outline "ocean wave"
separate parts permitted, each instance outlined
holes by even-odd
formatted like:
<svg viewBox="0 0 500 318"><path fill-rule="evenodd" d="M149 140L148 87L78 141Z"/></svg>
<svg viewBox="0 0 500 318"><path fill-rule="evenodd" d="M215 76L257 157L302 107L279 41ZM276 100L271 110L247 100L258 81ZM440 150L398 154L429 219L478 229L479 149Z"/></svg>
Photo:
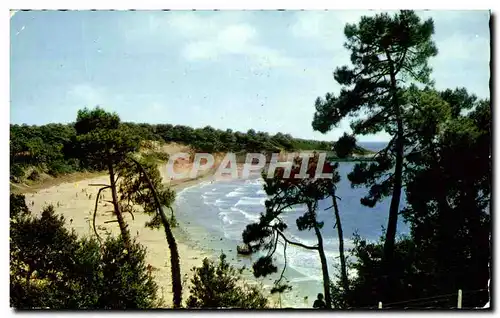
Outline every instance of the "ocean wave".
<svg viewBox="0 0 500 318"><path fill-rule="evenodd" d="M322 278L321 262L317 251L307 250L297 246L288 245L286 252L287 262L287 266L304 276L298 278L294 281L305 281L309 280L320 281ZM331 265L336 264L339 255L338 248L338 243L332 238L325 240L325 254L328 264ZM312 246L317 245L317 241L313 239L305 239L297 236L290 233L286 233L287 238L293 241ZM278 262L283 263L284 254L283 251L283 244L280 238L280 243L275 253L278 255ZM332 246L334 242L336 246ZM334 274L331 271L330 274Z"/></svg>
<svg viewBox="0 0 500 318"><path fill-rule="evenodd" d="M286 252L287 260L287 266L296 271L302 275L305 276L304 280L309 280L320 281L322 278L322 273L320 259L317 251L304 250L304 249L300 247L296 247L288 245ZM282 263L284 255L282 248L278 247L276 253L282 257L278 257L278 261ZM330 258L327 256L328 260ZM328 262L331 264L331 261Z"/></svg>
<svg viewBox="0 0 500 318"><path fill-rule="evenodd" d="M226 204L230 203L221 199L216 199L214 203L216 207L217 206L221 206L225 204Z"/></svg>
<svg viewBox="0 0 500 318"><path fill-rule="evenodd" d="M304 277L297 277L290 280L290 283L295 283L307 281L317 281L319 280L306 276Z"/></svg>
<svg viewBox="0 0 500 318"><path fill-rule="evenodd" d="M226 224L232 225L233 223L233 222L229 217L227 214L228 213L219 213L219 216L223 223Z"/></svg>
<svg viewBox="0 0 500 318"><path fill-rule="evenodd" d="M231 207L230 209L232 212L236 212L241 214L242 215L248 220L252 222L255 222L259 220L260 218L260 214L252 214L245 211L241 209L235 207Z"/></svg>
<svg viewBox="0 0 500 318"><path fill-rule="evenodd" d="M180 196L176 196L175 203L176 206L178 206L182 203L185 203L186 201L186 200L185 196L181 195Z"/></svg>
<svg viewBox="0 0 500 318"><path fill-rule="evenodd" d="M237 203L236 202L235 207L237 206L244 205L259 205L264 206L264 205L266 198L258 197L241 197Z"/></svg>
<svg viewBox="0 0 500 318"><path fill-rule="evenodd" d="M182 196L188 191L196 187L198 187L198 185L191 185L193 186L189 186L184 188L177 192L176 193L176 197L178 197Z"/></svg>
<svg viewBox="0 0 500 318"><path fill-rule="evenodd" d="M221 193L216 192L212 192L208 191L209 192L204 192L201 196L202 199L204 204L211 205L215 205L220 206L218 205L229 202L224 201L220 198L221 194Z"/></svg>
<svg viewBox="0 0 500 318"><path fill-rule="evenodd" d="M245 180L245 184L247 185L251 185L262 186L264 184L264 180L261 178L257 178L259 179L249 179Z"/></svg>
<svg viewBox="0 0 500 318"><path fill-rule="evenodd" d="M337 257L338 255L338 248L339 244L337 236L332 237L330 236L326 236L323 232L323 245L325 249L327 257L330 253L330 256ZM314 246L318 244L317 241L316 236L311 233L310 238L304 238L298 235L287 232L285 234L289 240L298 242L305 245ZM354 247L354 242L350 239L344 239L344 249L348 249ZM301 232L305 234L309 232Z"/></svg>
<svg viewBox="0 0 500 318"><path fill-rule="evenodd" d="M243 193L236 190L232 191L226 194L225 197L237 197L243 194Z"/></svg>
<svg viewBox="0 0 500 318"><path fill-rule="evenodd" d="M212 205L212 206L216 204L217 198L216 200L216 196L206 195L208 194L202 194L201 196L204 204L207 205Z"/></svg>
<svg viewBox="0 0 500 318"><path fill-rule="evenodd" d="M203 181L198 184L200 188L203 188L211 184L213 184L213 181Z"/></svg>

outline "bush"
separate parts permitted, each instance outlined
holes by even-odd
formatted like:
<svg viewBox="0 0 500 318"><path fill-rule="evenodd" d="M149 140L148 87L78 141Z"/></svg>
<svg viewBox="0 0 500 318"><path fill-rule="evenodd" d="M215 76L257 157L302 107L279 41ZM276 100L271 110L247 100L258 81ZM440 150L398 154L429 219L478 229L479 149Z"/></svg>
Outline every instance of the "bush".
<svg viewBox="0 0 500 318"><path fill-rule="evenodd" d="M136 243L132 244L129 254L124 254L122 238L108 238L102 246L94 239L79 239L74 232L70 232L64 227L65 221L62 216L56 216L52 206L45 208L40 217L33 217L26 205L24 196L11 194L10 203L10 306L19 309L45 308L56 309L114 309L153 308L158 305L156 298L157 287L147 270L144 261L145 249Z"/></svg>
<svg viewBox="0 0 500 318"><path fill-rule="evenodd" d="M117 309L127 309L152 308L157 306L157 286L147 268L145 262L146 249L137 243L132 243L129 254L124 249L123 241L119 238L109 238L105 243L105 248L102 254L101 268L105 286L102 291L99 299L98 308Z"/></svg>
<svg viewBox="0 0 500 318"><path fill-rule="evenodd" d="M48 168L48 173L52 176L56 177L60 175L67 174L71 173L76 171L78 167L77 166L74 162L58 160L53 162L49 163Z"/></svg>
<svg viewBox="0 0 500 318"><path fill-rule="evenodd" d="M22 165L14 163L11 162L10 169L10 179L15 182L18 183L19 183L24 176L24 170Z"/></svg>
<svg viewBox="0 0 500 318"><path fill-rule="evenodd" d="M225 254L221 254L218 264L216 265L210 259L205 258L201 267L193 268L194 276L191 280L190 295L187 304L187 308L237 308L252 309L267 308L268 301L263 295L257 286L251 286L243 282L241 276L243 269L237 269L227 263Z"/></svg>
<svg viewBox="0 0 500 318"><path fill-rule="evenodd" d="M156 158L156 159L163 162L167 162L169 161L169 157L170 157L168 153L160 152L156 152L154 153Z"/></svg>
<svg viewBox="0 0 500 318"><path fill-rule="evenodd" d="M33 170L28 177L28 180L35 181L39 180L40 178L40 174L37 170Z"/></svg>
<svg viewBox="0 0 500 318"><path fill-rule="evenodd" d="M421 284L424 280L415 266L418 266L415 247L410 237L404 236L396 241L394 253L394 269L391 273L391 279L398 282L391 290L390 294L387 293L388 278L383 275L382 261L384 241L382 236L378 242L369 242L355 234L353 239L354 247L350 251L353 261L348 263L348 271L353 271L357 273L351 277L349 284L349 289L347 292L343 290L340 280L331 284L333 306L336 308L360 308L376 306L380 300L384 303L391 303L437 295L438 294L424 295L426 291L426 286Z"/></svg>

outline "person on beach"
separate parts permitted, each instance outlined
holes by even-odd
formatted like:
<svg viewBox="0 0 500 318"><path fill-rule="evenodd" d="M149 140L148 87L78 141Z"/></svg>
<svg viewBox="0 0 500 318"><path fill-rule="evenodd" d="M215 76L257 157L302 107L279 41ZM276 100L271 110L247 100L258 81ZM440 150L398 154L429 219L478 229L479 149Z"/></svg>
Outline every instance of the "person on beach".
<svg viewBox="0 0 500 318"><path fill-rule="evenodd" d="M320 293L317 295L317 299L316 299L313 304L313 308L320 309L326 308L326 304L323 299L324 297L322 293Z"/></svg>

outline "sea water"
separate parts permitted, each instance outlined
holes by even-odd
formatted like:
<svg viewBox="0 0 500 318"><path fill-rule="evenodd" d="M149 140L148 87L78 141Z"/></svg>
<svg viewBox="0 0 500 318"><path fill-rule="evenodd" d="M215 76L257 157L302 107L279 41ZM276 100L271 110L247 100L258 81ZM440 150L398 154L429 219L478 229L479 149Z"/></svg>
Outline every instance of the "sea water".
<svg viewBox="0 0 500 318"><path fill-rule="evenodd" d="M257 173L248 179L226 180L212 182L208 181L186 189L178 193L176 204L176 216L183 230L194 243L200 248L213 251L215 257L223 251L228 257L228 261L235 266L245 266L250 269L252 264L262 253L250 256L237 255L236 246L242 243L242 232L248 224L259 221L259 215L265 211L264 204L267 197L263 189L263 181ZM352 237L355 232L365 239L376 242L383 233L382 229L387 226L390 198L385 199L373 208L362 206L359 199L368 193L366 188L352 188L347 176L355 163L340 163L339 170L341 180L337 185L338 205L340 211L346 250L352 247ZM280 275L284 265L285 253L287 266L284 275L293 288L290 292L286 293L283 298L283 306L310 307L317 293L322 291L322 274L318 252L289 245L285 251L280 243L274 255L278 266L278 273L259 280L268 288ZM335 276L339 260L337 228L334 228L335 218L332 209L327 209L332 206L331 198L318 203L318 220L324 222L322 232L330 276ZM283 219L289 225L285 233L290 240L309 245L317 245L317 240L314 231L298 231L295 220L306 211L304 207L298 206L283 214ZM398 234L408 233L408 228L400 216L398 223ZM400 208L404 207L405 197L403 192ZM371 146L373 150L378 150L372 145L362 145L367 147ZM247 270L246 275L251 276L251 272Z"/></svg>

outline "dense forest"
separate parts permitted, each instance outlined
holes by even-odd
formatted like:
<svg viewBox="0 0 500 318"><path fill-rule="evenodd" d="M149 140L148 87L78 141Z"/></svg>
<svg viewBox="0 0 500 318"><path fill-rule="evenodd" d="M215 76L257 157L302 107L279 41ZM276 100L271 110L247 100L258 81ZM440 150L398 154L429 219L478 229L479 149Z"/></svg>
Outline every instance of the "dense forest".
<svg viewBox="0 0 500 318"><path fill-rule="evenodd" d="M260 253L252 268L256 278L278 273L272 293L284 293L295 287L284 279L287 246L313 250L320 258L323 299L317 307L325 309L375 309L380 301L386 309L436 308L445 309L457 308L458 289L463 292L462 308L479 308L490 302L491 252L492 127L491 100L479 98L465 88L435 89L428 60L438 54L433 38L434 24L432 19L422 21L413 11L403 10L392 15L384 13L361 18L359 22L345 26L346 48L351 52L351 64L338 67L333 74L342 90L318 98L313 104L315 111L311 124L314 130L325 133L337 128L343 119L350 120L352 132L331 143L296 139L284 134L269 135L251 130L246 133L218 130L208 127L197 129L181 126L122 123L119 117L100 108L79 110L74 125L52 124L38 127L11 125L11 180L19 180L28 167L41 167L53 175L86 169L106 172L110 182L99 186L112 192L112 212L120 229L119 238L100 239L96 229L94 238L80 238L65 229L63 218L55 216L53 207L49 206L38 216L33 216L24 196L11 194L10 211L11 306L18 308L150 308L162 306L157 296L157 286L145 268L144 257L147 248L132 240L123 214L135 212L132 205L140 205L151 219L146 226L164 230L172 281L171 297L175 308L267 308L268 301L260 289L241 282L241 272L228 264L224 254L216 262L206 259L201 267L195 268L188 300L183 303L179 253L172 227L178 225L163 212L175 201L175 192L162 183L157 164L149 156L139 154L139 143L144 140L184 143L202 151L248 151L309 149L334 151L339 158L348 158L363 150L356 146L356 137L384 131L391 136L389 143L370 160L357 162L347 177L351 186L366 189L366 195L359 198L360 206L374 207L386 198L390 200L387 216L388 222L378 241L369 241L358 235L351 237L342 228L343 211L339 206L338 184L341 180L338 162L324 164L323 171L332 175L328 178L315 178L319 161L316 154L306 165L307 178L296 179L292 176L303 173L301 156L294 159L289 179L280 168L272 178L263 173L266 200L259 220L247 225L241 235L249 253ZM318 219L318 203L323 200L331 201L330 214L338 235L338 258L329 258L325 250L323 232L324 222ZM311 231L317 240L313 246L290 239L287 230L295 225L299 231ZM409 225L410 234L398 237L397 224L401 218ZM286 217L291 208L304 206L306 211L295 220ZM277 266L278 248L284 248L283 268ZM354 248L344 249L344 241L352 238ZM399 208L405 191L405 209Z"/></svg>
<svg viewBox="0 0 500 318"><path fill-rule="evenodd" d="M161 143L175 142L191 146L194 151L203 152L273 152L303 150L331 150L333 143L329 142L294 138L288 134L277 133L273 135L263 132L256 132L251 129L244 133L228 129L224 131L209 126L195 129L187 126L180 125L160 124L156 125L132 123L123 123L121 128L138 137L142 141L157 141ZM17 182L25 176L31 179L36 179L40 170L49 174L55 176L72 172L91 169L83 164L71 153L71 146L77 133L73 124L50 124L39 126L10 124L10 167L11 181ZM362 154L369 152L359 146L356 152ZM37 167L39 170L28 170L29 167Z"/></svg>

